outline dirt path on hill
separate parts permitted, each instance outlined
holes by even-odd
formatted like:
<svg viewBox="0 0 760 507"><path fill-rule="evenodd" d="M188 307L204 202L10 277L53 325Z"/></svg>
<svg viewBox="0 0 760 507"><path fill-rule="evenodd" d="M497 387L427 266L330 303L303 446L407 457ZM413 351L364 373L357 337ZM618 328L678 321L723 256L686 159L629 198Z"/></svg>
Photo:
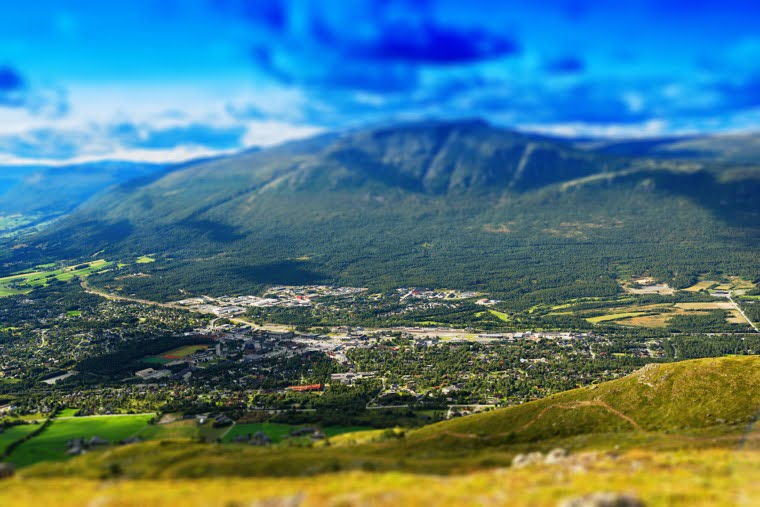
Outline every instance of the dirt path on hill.
<svg viewBox="0 0 760 507"><path fill-rule="evenodd" d="M585 401L566 403L559 403L546 407L530 421L525 424L516 431L521 432L529 428L545 415L549 410L555 408L572 409L580 407L600 407L631 424L637 431L645 431L635 420L604 402L599 400L594 400L592 401Z"/></svg>

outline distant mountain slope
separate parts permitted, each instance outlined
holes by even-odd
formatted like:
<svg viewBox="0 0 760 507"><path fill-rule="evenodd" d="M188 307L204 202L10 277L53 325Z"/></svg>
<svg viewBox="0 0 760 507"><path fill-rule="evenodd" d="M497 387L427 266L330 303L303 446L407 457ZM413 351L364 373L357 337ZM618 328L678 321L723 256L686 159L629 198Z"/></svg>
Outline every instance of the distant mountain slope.
<svg viewBox="0 0 760 507"><path fill-rule="evenodd" d="M56 167L48 166L12 166L0 167L0 213L27 213L43 211L65 212L80 204L102 189L114 184L145 176L166 167L158 164L123 162L110 162L103 162Z"/></svg>
<svg viewBox="0 0 760 507"><path fill-rule="evenodd" d="M453 286L484 289L514 299L529 293L546 300L612 294L619 290L616 276L646 273L682 287L700 273L713 270L755 278L758 258L755 246L760 236L760 180L757 169L728 167L699 162L658 161L608 155L574 148L571 143L494 128L480 121L415 123L325 136L196 164L152 177L123 184L93 199L23 249L15 250L5 266L6 271L43 258L83 258L102 250L107 257L126 258L152 252L160 259L145 270L161 274L119 282L124 291L157 297L180 297L180 292L252 292L269 283L323 282L386 288L410 285Z"/></svg>
<svg viewBox="0 0 760 507"><path fill-rule="evenodd" d="M744 164L760 164L760 133L749 133L747 134L728 134L709 136L691 136L635 140L587 142L581 144L598 152L616 155L640 157L651 157L675 159L707 160L725 163Z"/></svg>

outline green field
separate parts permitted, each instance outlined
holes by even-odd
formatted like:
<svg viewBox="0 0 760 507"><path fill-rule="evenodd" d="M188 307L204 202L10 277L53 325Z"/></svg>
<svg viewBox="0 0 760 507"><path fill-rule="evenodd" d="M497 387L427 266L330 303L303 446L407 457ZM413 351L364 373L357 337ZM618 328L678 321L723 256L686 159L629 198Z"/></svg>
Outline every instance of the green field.
<svg viewBox="0 0 760 507"><path fill-rule="evenodd" d="M241 424L237 424L223 437L223 442L233 442L236 436L241 435L254 434L259 431L263 432L276 443L280 442L289 435L290 431L305 427L304 425L294 425L274 423L245 423ZM347 433L367 430L373 428L354 426L335 426L322 428L323 433L329 437L335 436Z"/></svg>
<svg viewBox="0 0 760 507"><path fill-rule="evenodd" d="M139 264L144 264L151 263L155 262L155 258L154 258L150 255L144 255L136 259L136 263Z"/></svg>
<svg viewBox="0 0 760 507"><path fill-rule="evenodd" d="M169 423L148 425L139 432L138 436L145 440L158 440L181 439L196 439L200 436L201 428L197 423L196 419L183 419Z"/></svg>
<svg viewBox="0 0 760 507"><path fill-rule="evenodd" d="M67 281L75 277L85 277L92 273L99 271L111 265L112 262L101 259L73 266L56 269L41 269L37 271L23 272L0 278L0 297L4 296L27 293L36 287L45 286L52 280ZM38 268L43 268L43 266L38 266Z"/></svg>
<svg viewBox="0 0 760 507"><path fill-rule="evenodd" d="M25 436L26 435L32 432L40 426L39 424L30 424L26 425L20 425L7 428L0 435L0 453L3 453L9 445Z"/></svg>
<svg viewBox="0 0 760 507"><path fill-rule="evenodd" d="M489 309L488 311L493 315L505 322L509 321L510 319L508 314L495 310Z"/></svg>
<svg viewBox="0 0 760 507"><path fill-rule="evenodd" d="M39 435L19 446L7 460L21 467L44 461L59 461L68 458L65 453L67 441L80 437L89 438L96 435L113 443L132 436L145 427L153 414L145 415L99 416L76 418L57 419Z"/></svg>

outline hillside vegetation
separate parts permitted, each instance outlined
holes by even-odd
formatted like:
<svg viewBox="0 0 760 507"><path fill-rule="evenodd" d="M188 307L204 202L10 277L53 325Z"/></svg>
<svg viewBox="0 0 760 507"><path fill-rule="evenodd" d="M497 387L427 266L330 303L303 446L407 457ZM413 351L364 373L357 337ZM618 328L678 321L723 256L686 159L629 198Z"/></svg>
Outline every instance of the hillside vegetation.
<svg viewBox="0 0 760 507"><path fill-rule="evenodd" d="M682 435L699 435L708 430L715 434L742 430L750 423L760 408L760 360L757 356L702 359L665 364L651 364L624 378L562 393L519 406L465 417L428 426L412 433L409 439L424 438L445 435L463 437L481 437L487 440L503 438L516 442L534 442L573 435L630 432L660 432Z"/></svg>

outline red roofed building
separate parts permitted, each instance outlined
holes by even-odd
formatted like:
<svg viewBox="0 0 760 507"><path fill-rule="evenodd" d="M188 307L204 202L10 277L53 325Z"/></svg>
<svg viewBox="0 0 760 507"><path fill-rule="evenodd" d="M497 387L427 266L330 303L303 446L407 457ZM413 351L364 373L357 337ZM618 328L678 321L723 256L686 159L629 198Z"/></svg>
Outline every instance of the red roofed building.
<svg viewBox="0 0 760 507"><path fill-rule="evenodd" d="M285 389L301 392L308 391L317 391L323 389L323 384L314 384L310 385L305 385L289 386Z"/></svg>

